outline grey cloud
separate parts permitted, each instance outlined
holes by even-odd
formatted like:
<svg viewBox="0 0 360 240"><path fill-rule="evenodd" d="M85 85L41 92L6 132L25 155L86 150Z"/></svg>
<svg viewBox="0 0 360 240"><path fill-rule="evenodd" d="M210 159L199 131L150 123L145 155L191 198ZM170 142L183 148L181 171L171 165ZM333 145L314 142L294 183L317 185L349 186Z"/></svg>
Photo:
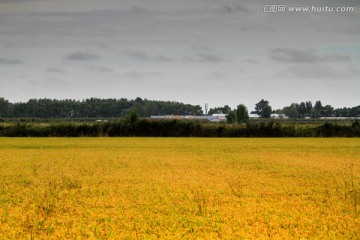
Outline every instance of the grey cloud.
<svg viewBox="0 0 360 240"><path fill-rule="evenodd" d="M303 65L298 65L290 67L287 70L290 75L290 76L302 78L323 79L335 79L348 80L354 76L355 75L359 73L359 70L350 66L337 66L339 65L334 66L322 64L305 64Z"/></svg>
<svg viewBox="0 0 360 240"><path fill-rule="evenodd" d="M141 51L129 50L125 50L127 51L123 51L124 55L128 57L130 59L134 61L147 62L147 61L164 62L171 62L174 60L170 58L160 54L153 56L150 55L145 52Z"/></svg>
<svg viewBox="0 0 360 240"><path fill-rule="evenodd" d="M65 71L59 68L57 68L49 67L48 69L47 67L47 72L56 73L62 73L60 74L65 73L67 73Z"/></svg>
<svg viewBox="0 0 360 240"><path fill-rule="evenodd" d="M349 56L340 54L328 55L320 55L316 54L313 52L308 50L306 51L302 51L294 49L288 49L276 48L278 49L274 49L270 50L270 58L273 60L281 62L298 63L306 63L327 62L347 62L352 60Z"/></svg>
<svg viewBox="0 0 360 240"><path fill-rule="evenodd" d="M315 27L319 25L319 31L334 31L338 29L354 34L356 30L358 19L354 20L344 17L339 21L334 18L310 16L307 25L294 14L285 21L283 16L279 14L272 16L260 13L261 3L231 4L226 4L214 0L208 8L198 3L186 9L177 9L169 10L158 5L151 8L134 7L133 9L123 9L80 11L76 8L70 12L35 12L14 15L8 14L0 15L1 28L0 34L14 36L21 34L25 36L23 40L15 40L28 44L27 37L49 36L54 37L60 36L70 38L79 45L84 41L91 41L92 37L99 37L105 42L112 45L124 43L145 46L149 43L163 42L167 45L190 42L195 45L204 44L215 46L223 45L232 46L240 44L246 44L250 41L258 44L263 42L259 35L268 34L269 38L267 42L270 42L277 37L286 37L290 35L283 36L285 32L292 31L299 29L292 37L297 39L299 43L307 31L314 31ZM244 7L252 10L256 7L259 12L255 11L245 17L241 14L232 14L236 11L244 11ZM57 38L52 41L48 41L44 44L50 45L59 42L61 38ZM230 14L219 15L219 9ZM242 34L246 30L250 34ZM152 10L157 8L162 10Z"/></svg>
<svg viewBox="0 0 360 240"><path fill-rule="evenodd" d="M121 75L121 77L127 79L131 79L138 80L143 78L143 75L138 71L131 71L127 72Z"/></svg>
<svg viewBox="0 0 360 240"><path fill-rule="evenodd" d="M227 22L227 18L221 20L216 12L207 10L203 8L197 8L184 10L158 11L144 9L137 7L129 10L105 10L58 12L36 12L34 11L17 15L16 17L10 14L5 14L0 17L0 22L2 22L2 29L0 29L0 34L9 35L14 35L20 33L27 36L37 36L41 35L54 36L71 36L74 38L79 36L84 37L90 36L111 37L121 36L122 41L131 42L139 42L143 43L149 40L156 41L160 40L163 41L169 39L180 42L193 37L199 38L214 39L213 33L216 33L218 39L227 34L231 39L232 35L233 26L246 25L243 23L231 20L229 24L229 28L221 28L223 22ZM241 9L236 5L230 5L230 9ZM199 31L203 32L203 36L197 35Z"/></svg>
<svg viewBox="0 0 360 240"><path fill-rule="evenodd" d="M100 42L96 43L96 46L103 49L110 49L110 46L107 44L103 42Z"/></svg>
<svg viewBox="0 0 360 240"><path fill-rule="evenodd" d="M150 61L151 59L149 55L147 53L140 51L127 50L123 52L129 59L139 61Z"/></svg>
<svg viewBox="0 0 360 240"><path fill-rule="evenodd" d="M190 47L190 50L194 51L194 55L197 55L194 57L189 57L184 60L195 62L199 62L206 63L206 62L213 63L228 62L229 60L224 57L223 54L221 54L217 53L217 49L216 48L204 45L194 45Z"/></svg>
<svg viewBox="0 0 360 240"><path fill-rule="evenodd" d="M147 13L150 11L146 8L135 6L133 6L132 9L133 12L140 13Z"/></svg>
<svg viewBox="0 0 360 240"><path fill-rule="evenodd" d="M214 48L208 46L204 46L194 45L190 47L191 50L197 52L211 52L215 50Z"/></svg>
<svg viewBox="0 0 360 240"><path fill-rule="evenodd" d="M208 63L214 63L227 62L229 61L219 54L211 53L198 53L196 56L186 57L183 60L183 61L188 62Z"/></svg>
<svg viewBox="0 0 360 240"><path fill-rule="evenodd" d="M206 79L208 79L214 82L222 82L229 79L229 75L226 73L218 71L216 71L206 77Z"/></svg>
<svg viewBox="0 0 360 240"><path fill-rule="evenodd" d="M351 61L351 57L347 55L341 54L336 54L332 55L326 55L321 58L326 62L349 62Z"/></svg>
<svg viewBox="0 0 360 240"><path fill-rule="evenodd" d="M197 61L202 62L210 62L214 63L225 62L228 61L222 57L223 56L212 54L200 54L200 59Z"/></svg>
<svg viewBox="0 0 360 240"><path fill-rule="evenodd" d="M84 69L86 69L90 71L104 73L108 72L112 72L112 69L109 68L101 65L88 65L84 67L86 68Z"/></svg>
<svg viewBox="0 0 360 240"><path fill-rule="evenodd" d="M274 94L282 89L277 87L278 77L273 75L279 70L287 71L283 81L289 81L289 92L296 93L302 96L309 96L308 88L318 80L322 83L333 74L339 78L353 80L343 86L344 92L359 90L359 81L355 82L357 75L347 68L347 64L359 65L359 58L355 57L358 48L359 24L358 12L350 14L332 14L328 13L308 14L265 14L261 12L261 4L268 4L267 0L258 1L244 0L185 0L179 1L147 0L108 0L104 1L92 0L73 0L71 5L65 3L70 1L51 0L32 2L24 0L11 0L19 4L12 4L7 0L8 4L1 4L0 11L1 61L8 63L16 56L25 62L27 66L0 65L5 73L13 71L29 75L29 79L38 79L50 64L47 75L55 77L57 56L63 56L63 65L59 66L68 69L83 68L68 75L64 78L83 87L75 90L65 86L54 91L55 96L72 94L77 97L87 94L110 94L139 94L139 88L132 85L135 81L153 86L153 81L160 79L168 88L151 89L144 87L144 93L165 97L203 102L205 98L211 98L219 89L218 85L209 87L200 93L193 83L207 76L216 79L226 79L226 75L231 83L223 86L228 94L217 97L215 101L231 96L238 96L239 86L246 92L249 99L256 98L256 94ZM109 65L115 73L115 65L121 66L121 73L107 74L106 78L118 84L119 88L105 86L99 76ZM26 88L22 92L18 90L17 96L46 93L45 83L35 85L33 93ZM71 56L66 54L82 51L92 54L91 48L97 54L92 61L80 54ZM309 46L320 46L330 52L316 52L305 49ZM7 89L17 89L14 85L21 82L16 77L8 77L14 83L8 84ZM354 0L335 1L327 0L337 5L350 5ZM299 0L296 4L318 4L322 1ZM164 77L151 76L148 71L163 71ZM322 93L334 91L330 86L324 86ZM338 96L339 101L346 101L348 95L344 94ZM259 91L257 81L266 83ZM239 64L244 65L245 73L239 71ZM100 57L112 62L94 61ZM24 54L34 62L25 61ZM131 64L120 62L131 60ZM101 72L94 74L85 71ZM285 2L281 0L288 5L296 3ZM95 84L86 84L90 80ZM283 99L287 97L277 93ZM183 86L184 92L178 91ZM182 61L187 56L192 57ZM126 89L122 86L126 82ZM301 84L305 87L297 87Z"/></svg>
<svg viewBox="0 0 360 240"><path fill-rule="evenodd" d="M22 64L24 63L20 60L16 58L14 59L12 59L0 58L0 64L16 64L14 65L18 64Z"/></svg>
<svg viewBox="0 0 360 240"><path fill-rule="evenodd" d="M99 60L99 55L97 54L85 52L77 52L73 53L71 53L65 57L70 60L81 61L95 61Z"/></svg>
<svg viewBox="0 0 360 240"><path fill-rule="evenodd" d="M170 58L162 55L158 55L153 58L156 62L170 62L174 61Z"/></svg>
<svg viewBox="0 0 360 240"><path fill-rule="evenodd" d="M321 58L310 52L306 51L302 51L290 49L284 49L276 48L278 49L274 49L270 50L270 58L277 61L284 62L295 62L299 63L310 62L317 62L321 60Z"/></svg>
<svg viewBox="0 0 360 240"><path fill-rule="evenodd" d="M148 75L158 77L163 77L164 75L164 74L160 72L156 72L153 71L148 73L150 74Z"/></svg>
<svg viewBox="0 0 360 240"><path fill-rule="evenodd" d="M295 5L300 6L310 5L312 4L316 6L359 6L360 4L359 0L345 0L341 1L333 0L315 0L317 1L311 0L300 0L302 1ZM284 5L289 4L291 3L287 0L272 0L275 1L270 4L282 4Z"/></svg>
<svg viewBox="0 0 360 240"><path fill-rule="evenodd" d="M234 3L230 5L225 5L223 8L226 13L248 13L250 12L248 8L242 3Z"/></svg>
<svg viewBox="0 0 360 240"><path fill-rule="evenodd" d="M14 3L25 2L40 1L38 0L0 0L0 4L3 3Z"/></svg>
<svg viewBox="0 0 360 240"><path fill-rule="evenodd" d="M252 59L245 59L247 60L245 61L250 63L255 64L260 63L256 60Z"/></svg>
<svg viewBox="0 0 360 240"><path fill-rule="evenodd" d="M133 82L140 82L143 80L147 79L151 79L152 84L153 83L157 81L156 79L162 78L164 77L164 73L159 72L155 71L146 71L142 72L137 70L132 70L119 75L123 79L130 80ZM135 80L137 81L132 81ZM148 82L150 82L149 80Z"/></svg>

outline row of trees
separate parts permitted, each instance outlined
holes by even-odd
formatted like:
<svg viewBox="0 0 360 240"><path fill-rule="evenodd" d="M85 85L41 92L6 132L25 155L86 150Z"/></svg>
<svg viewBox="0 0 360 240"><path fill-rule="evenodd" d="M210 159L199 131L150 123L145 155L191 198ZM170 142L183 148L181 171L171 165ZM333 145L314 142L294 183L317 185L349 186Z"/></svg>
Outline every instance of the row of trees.
<svg viewBox="0 0 360 240"><path fill-rule="evenodd" d="M237 108L232 110L227 104L223 107L219 107L212 109L209 110L209 114L214 114L212 113L221 114L226 114L226 118L228 123L246 123L249 119L249 113L247 107L243 104L241 104L237 106ZM267 100L262 99L262 100L258 102L255 106L255 111L251 112L253 114L257 114L262 118L270 118L272 111L272 109Z"/></svg>
<svg viewBox="0 0 360 240"><path fill-rule="evenodd" d="M307 117L314 118L327 117L338 116L338 117L342 116L342 112L339 108L337 116L334 111L334 109L331 105L327 105L323 106L321 102L322 101L316 101L315 105L313 106L311 101L307 101L305 102L301 102L300 104L296 103L292 103L291 105L280 110L277 110L278 113L283 113L291 118L303 118ZM350 115L346 114L344 115L348 115L345 117L351 117Z"/></svg>
<svg viewBox="0 0 360 240"><path fill-rule="evenodd" d="M251 114L258 114L262 118L270 118L272 114L282 114L290 118L306 118L335 117L360 117L360 105L356 107L350 108L342 108L334 109L331 105L327 105L323 106L320 100L315 102L314 107L311 101L309 101L298 103L293 103L289 106L287 106L282 109L272 110L272 108L267 100L262 99L262 100L255 104L255 111L252 111ZM243 104L239 104L237 108L233 110L227 105L221 107L211 108L208 113L220 113L227 114L227 121L231 123L235 123L236 122L240 123L248 121L249 116L247 108Z"/></svg>
<svg viewBox="0 0 360 240"><path fill-rule="evenodd" d="M93 98L82 100L83 101L68 99L63 100L49 99L31 99L27 102L11 103L4 98L0 98L0 118L116 118L128 115L132 112L136 112L141 117L148 117L151 115L203 115L202 108L198 105L191 105L178 102L150 100L139 98L133 100L129 100L125 98L117 99L103 99ZM360 105L352 108L341 108L335 109L330 105L323 105L320 101L316 101L314 105L309 101L298 103L294 103L281 109L273 110L268 101L263 99L255 104L255 110L250 113L257 114L262 118L270 118L271 113L283 114L291 118L298 118L343 117L360 117ZM232 109L227 104L223 107L216 107L209 110L209 115L216 114L227 114L227 118L229 123L240 122L245 122L249 119L248 109L241 103L236 109Z"/></svg>
<svg viewBox="0 0 360 240"><path fill-rule="evenodd" d="M360 105L352 108L341 108L335 109L330 105L323 105L321 101L317 100L314 105L309 101L298 103L293 103L289 106L279 110L274 111L277 113L281 113L286 115L290 118L304 118L308 117L312 118L329 117L360 117Z"/></svg>
<svg viewBox="0 0 360 240"><path fill-rule="evenodd" d="M14 104L3 98L0 98L0 117L7 118L115 118L125 116L132 112L137 112L142 117L148 117L151 115L168 115L172 114L177 115L203 115L202 108L198 105L195 106L178 102L162 101L158 101L143 99L138 97L134 100L129 100L125 98L117 99L103 99L93 98L82 100L83 101L68 99L64 100L40 99L31 99L27 102L14 103Z"/></svg>
<svg viewBox="0 0 360 240"><path fill-rule="evenodd" d="M243 104L239 104L236 109L232 110L228 105L223 106L225 107L220 107L212 108L208 111L210 115L215 114L226 114L227 121L230 123L245 123L249 119L249 115L247 107ZM268 101L262 99L260 102L255 105L255 110L257 111L251 112L257 114L261 117L264 118L269 118L272 112L272 109Z"/></svg>

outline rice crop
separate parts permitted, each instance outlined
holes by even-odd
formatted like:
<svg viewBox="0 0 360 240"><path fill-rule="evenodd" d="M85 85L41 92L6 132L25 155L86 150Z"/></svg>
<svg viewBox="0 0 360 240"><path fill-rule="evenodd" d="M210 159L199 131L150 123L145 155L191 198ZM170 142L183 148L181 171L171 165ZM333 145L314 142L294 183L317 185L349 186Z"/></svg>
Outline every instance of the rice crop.
<svg viewBox="0 0 360 240"><path fill-rule="evenodd" d="M0 239L360 239L360 138L280 138L223 139L215 138L0 138Z"/></svg>

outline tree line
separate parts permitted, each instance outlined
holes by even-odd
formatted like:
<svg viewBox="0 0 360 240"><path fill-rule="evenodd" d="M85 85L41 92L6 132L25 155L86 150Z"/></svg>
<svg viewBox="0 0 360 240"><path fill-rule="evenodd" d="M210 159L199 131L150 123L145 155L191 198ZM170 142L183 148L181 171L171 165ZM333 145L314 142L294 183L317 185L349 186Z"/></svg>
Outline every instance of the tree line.
<svg viewBox="0 0 360 240"><path fill-rule="evenodd" d="M0 98L0 118L117 118L125 116L132 112L136 112L140 117L148 117L151 115L202 115L203 113L202 108L198 105L193 105L172 101L159 101L143 99L139 97L133 100L129 100L125 98L117 99L107 99L91 98L83 100L77 100L67 99L63 100L49 99L31 99L27 102L11 103L7 100L3 98Z"/></svg>
<svg viewBox="0 0 360 240"><path fill-rule="evenodd" d="M79 100L67 99L63 100L49 99L31 99L25 102L12 103L3 98L0 98L0 118L118 118L128 115L132 112L136 112L141 117L148 117L152 115L204 115L201 106L197 105L186 104L174 101L160 101L144 99L138 97L132 101L125 98L117 99L107 99L91 98L83 100ZM360 117L360 105L352 108L347 107L334 109L331 105L323 105L320 100L316 101L314 105L309 101L298 103L294 103L281 109L273 110L268 100L261 99L255 106L255 111L252 111L250 114L257 114L262 118L269 118L272 113L287 115L290 118L309 118L332 117ZM242 122L246 122L249 118L249 112L245 105L241 104L234 109L229 106L210 108L208 115L217 114L226 114L229 123Z"/></svg>
<svg viewBox="0 0 360 240"><path fill-rule="evenodd" d="M255 111L252 111L251 114L257 114L261 118L270 118L272 114L281 114L288 117L292 119L303 118L315 118L313 119L324 117L360 117L360 105L355 107L349 108L346 107L334 109L331 105L323 105L320 100L316 101L314 107L311 101L309 101L298 103L294 103L281 109L273 110L268 101L263 99L255 104ZM239 123L246 122L249 118L248 108L243 104L239 104L236 109L232 109L227 105L220 107L212 108L209 110L209 114L220 114L222 113L227 115L227 122L232 123L238 122Z"/></svg>

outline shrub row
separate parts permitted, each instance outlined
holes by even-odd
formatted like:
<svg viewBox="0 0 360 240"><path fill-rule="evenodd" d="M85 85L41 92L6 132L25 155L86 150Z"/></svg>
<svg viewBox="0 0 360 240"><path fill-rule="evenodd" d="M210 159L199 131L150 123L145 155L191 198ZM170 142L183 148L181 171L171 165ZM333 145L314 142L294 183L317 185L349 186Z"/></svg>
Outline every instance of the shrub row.
<svg viewBox="0 0 360 240"><path fill-rule="evenodd" d="M5 137L95 137L103 136L116 137L140 136L141 137L360 137L360 125L358 120L351 125L339 125L331 123L326 123L319 126L310 126L286 125L276 122L247 123L242 125L222 124L213 124L198 122L175 120L164 121L166 120L156 121L143 119L134 121L122 121L102 123L55 123L46 125L27 123L19 123L7 125L0 125L0 136Z"/></svg>

